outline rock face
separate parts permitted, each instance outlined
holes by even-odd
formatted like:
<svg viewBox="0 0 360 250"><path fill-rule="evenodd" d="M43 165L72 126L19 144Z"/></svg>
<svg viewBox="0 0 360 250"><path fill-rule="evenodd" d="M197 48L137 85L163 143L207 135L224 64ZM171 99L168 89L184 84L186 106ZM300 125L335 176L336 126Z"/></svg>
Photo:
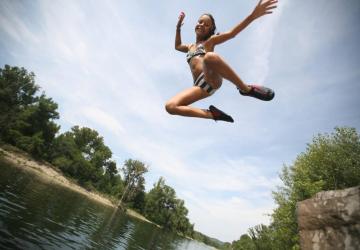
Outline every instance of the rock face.
<svg viewBox="0 0 360 250"><path fill-rule="evenodd" d="M360 250L360 186L355 187L342 190L319 192L312 198L297 203L297 214L300 233L300 244L302 250Z"/></svg>

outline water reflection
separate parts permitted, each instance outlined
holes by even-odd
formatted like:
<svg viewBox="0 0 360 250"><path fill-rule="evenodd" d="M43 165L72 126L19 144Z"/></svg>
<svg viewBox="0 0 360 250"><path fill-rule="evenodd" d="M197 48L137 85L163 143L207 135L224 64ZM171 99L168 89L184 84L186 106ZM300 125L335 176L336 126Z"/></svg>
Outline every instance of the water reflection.
<svg viewBox="0 0 360 250"><path fill-rule="evenodd" d="M168 250L197 249L211 249L203 244L178 237L163 231L151 224L140 221L127 216L120 211L115 211L111 208L88 199L82 195L52 183L45 182L36 176L25 171L12 167L7 166L0 162L0 249L7 249L136 249L164 249Z"/></svg>

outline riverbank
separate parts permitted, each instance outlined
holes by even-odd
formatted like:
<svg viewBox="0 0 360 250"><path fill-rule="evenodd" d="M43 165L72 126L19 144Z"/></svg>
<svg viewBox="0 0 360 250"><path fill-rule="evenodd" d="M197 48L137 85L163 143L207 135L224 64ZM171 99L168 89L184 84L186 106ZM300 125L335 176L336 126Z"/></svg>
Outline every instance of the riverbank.
<svg viewBox="0 0 360 250"><path fill-rule="evenodd" d="M46 182L60 185L70 189L83 195L95 201L114 208L117 208L117 204L104 195L91 191L89 191L84 188L80 186L75 182L65 177L58 168L46 162L34 160L31 156L24 152L18 149L11 146L2 146L0 149L0 158L14 167L19 168L22 170L31 172L35 174L40 178ZM130 216L155 225L161 227L150 221L140 214L130 209L127 209L126 214Z"/></svg>

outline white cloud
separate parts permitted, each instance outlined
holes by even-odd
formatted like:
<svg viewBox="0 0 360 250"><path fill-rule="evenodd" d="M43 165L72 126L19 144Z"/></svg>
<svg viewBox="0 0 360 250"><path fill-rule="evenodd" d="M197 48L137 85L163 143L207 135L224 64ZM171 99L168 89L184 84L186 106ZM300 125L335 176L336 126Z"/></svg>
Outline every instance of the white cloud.
<svg viewBox="0 0 360 250"><path fill-rule="evenodd" d="M236 197L224 198L215 197L208 196L202 197L203 193L199 192L185 192L181 194L190 202L185 204L185 205L189 207L189 215L192 220L195 221L195 229L200 231L212 237L216 237L221 240L230 242L239 238L242 234L246 233L249 228L259 224L268 224L270 220L269 215L274 207L270 199L264 199L264 197L258 196L258 199L262 199L261 204L254 204L254 201L250 199L245 199L240 196Z"/></svg>
<svg viewBox="0 0 360 250"><path fill-rule="evenodd" d="M239 192L250 192L251 190L259 188L268 189L274 186L279 180L276 178L272 179L263 175L261 172L261 166L257 166L248 164L242 160L228 160L224 159L220 162L210 158L209 160L205 160L200 164L189 166L189 171L186 176L188 177L183 181L188 184L195 183L200 188L210 192L217 191L228 192L232 191Z"/></svg>
<svg viewBox="0 0 360 250"><path fill-rule="evenodd" d="M11 37L15 42L20 44L24 46L28 43L37 44L39 41L38 37L29 28L27 23L19 16L13 16L14 11L18 8L22 8L21 4L17 3L10 3L6 1L2 1L0 4L1 13L0 11L0 30Z"/></svg>
<svg viewBox="0 0 360 250"><path fill-rule="evenodd" d="M252 55L252 59L247 63L248 65L247 70L249 78L253 81L260 83L264 83L269 73L270 67L270 58L272 51L272 47L273 39L276 33L282 13L288 1L279 1L278 6L271 15L266 15L256 20L250 25L254 26L248 36L249 45L247 46L248 52Z"/></svg>
<svg viewBox="0 0 360 250"><path fill-rule="evenodd" d="M121 136L125 131L125 130L122 125L117 121L119 120L114 118L114 117L100 109L96 107L84 107L81 111L83 112L84 116L96 123L97 123L99 127L102 127L107 129L113 134L117 136Z"/></svg>

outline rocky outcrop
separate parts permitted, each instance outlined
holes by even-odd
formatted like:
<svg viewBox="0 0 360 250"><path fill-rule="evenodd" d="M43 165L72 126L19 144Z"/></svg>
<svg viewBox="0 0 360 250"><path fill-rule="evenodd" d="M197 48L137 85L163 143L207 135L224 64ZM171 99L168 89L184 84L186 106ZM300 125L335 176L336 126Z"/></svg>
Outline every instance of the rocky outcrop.
<svg viewBox="0 0 360 250"><path fill-rule="evenodd" d="M300 244L302 250L360 250L360 186L334 191L326 191L317 193L314 197L297 203L297 210L298 224L300 232Z"/></svg>

